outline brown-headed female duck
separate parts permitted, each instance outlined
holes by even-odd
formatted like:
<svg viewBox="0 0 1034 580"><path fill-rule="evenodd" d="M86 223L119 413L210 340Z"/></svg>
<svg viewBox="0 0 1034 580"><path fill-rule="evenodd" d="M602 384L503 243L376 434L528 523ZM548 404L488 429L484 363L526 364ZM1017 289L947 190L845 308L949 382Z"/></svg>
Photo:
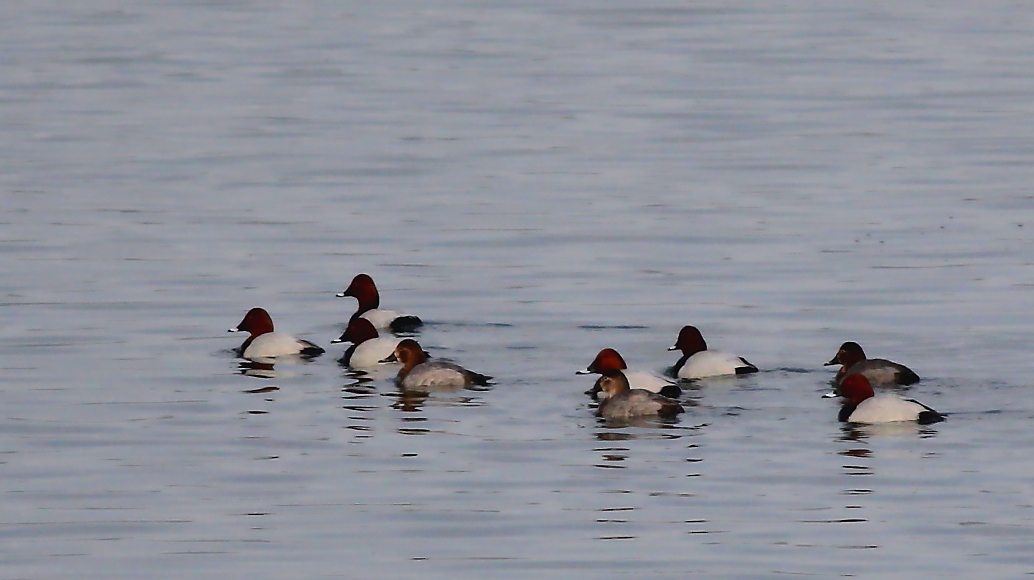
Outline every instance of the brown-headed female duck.
<svg viewBox="0 0 1034 580"><path fill-rule="evenodd" d="M401 362L402 366L398 373L396 381L401 388L412 390L437 389L455 389L479 385L487 385L492 378L469 370L449 361L439 360L429 361L427 353L414 339L403 339L396 347L393 354L386 358L384 362Z"/></svg>
<svg viewBox="0 0 1034 580"><path fill-rule="evenodd" d="M863 374L870 383L883 386L910 385L920 381L920 377L906 366L883 359L868 359L859 343L849 341L842 344L835 356L823 366L842 365L834 379L838 384L847 376L855 374Z"/></svg>
<svg viewBox="0 0 1034 580"><path fill-rule="evenodd" d="M626 375L618 369L604 372L599 382L601 390L607 395L600 403L597 410L597 415L607 419L629 419L648 416L673 417L678 414L684 412L684 408L676 400L651 392L641 389L631 389Z"/></svg>

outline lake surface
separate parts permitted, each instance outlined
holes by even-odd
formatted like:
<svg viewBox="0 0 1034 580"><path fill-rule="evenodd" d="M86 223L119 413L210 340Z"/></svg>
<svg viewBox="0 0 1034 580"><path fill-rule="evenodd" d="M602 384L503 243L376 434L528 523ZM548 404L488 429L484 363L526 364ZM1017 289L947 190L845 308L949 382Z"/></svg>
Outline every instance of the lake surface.
<svg viewBox="0 0 1034 580"><path fill-rule="evenodd" d="M0 5L0 265L0 578L292 577L307 578L604 577L1016 577L1034 572L1034 465L1031 338L1034 315L1034 13L1016 3L640 2L278 2L243 1L13 2ZM402 397L388 376L364 381L337 365L339 335L356 301L333 297L360 271L377 279L384 305L418 314L428 322L417 338L427 350L497 378L490 390ZM618 349L632 367L662 371L678 358L667 351L684 323L700 327L712 348L735 350L764 370L755 376L701 381L682 396L688 411L674 423L604 424L595 418L585 391L593 377L576 376L604 346ZM848 428L836 422L837 402L820 398L834 373L825 363L846 339L912 367L925 379L906 393L951 416L941 424ZM272 379L244 375L232 351L243 339L225 333L254 305L268 308L278 327L329 348L311 364L276 365Z"/></svg>

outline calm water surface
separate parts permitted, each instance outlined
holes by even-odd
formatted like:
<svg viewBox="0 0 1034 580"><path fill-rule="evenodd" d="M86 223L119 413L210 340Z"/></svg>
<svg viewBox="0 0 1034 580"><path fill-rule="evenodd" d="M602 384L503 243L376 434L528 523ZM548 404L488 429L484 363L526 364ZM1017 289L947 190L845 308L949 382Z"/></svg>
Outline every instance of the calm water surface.
<svg viewBox="0 0 1034 580"><path fill-rule="evenodd" d="M0 578L282 577L753 577L1014 577L1034 572L1034 490L1030 342L1034 320L1034 13L1015 3L635 2L402 2L352 3L236 1L11 3L0 6L0 264ZM225 333L252 306L265 306L281 329L330 347L355 303L333 297L361 270L377 278L385 304L424 316L424 348L498 378L493 389L402 397L388 377L360 381L337 364L339 344L311 364L276 365L272 379L244 375L231 351L242 339ZM600 424L582 393L592 379L573 375L605 345L619 349L633 367L662 370L678 358L666 351L683 324L699 325L713 348L734 349L765 370L754 377L703 381L683 395L689 411L674 423ZM836 402L819 398L833 373L822 365L845 339L862 342L869 354L906 362L925 378L908 393L951 416L944 424L851 429L836 423Z"/></svg>

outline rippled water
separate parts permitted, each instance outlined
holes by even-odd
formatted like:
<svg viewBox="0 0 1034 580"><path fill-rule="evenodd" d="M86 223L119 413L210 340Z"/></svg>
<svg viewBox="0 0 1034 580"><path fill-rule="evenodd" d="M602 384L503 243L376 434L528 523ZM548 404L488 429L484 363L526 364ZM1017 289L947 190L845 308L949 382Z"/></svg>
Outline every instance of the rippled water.
<svg viewBox="0 0 1034 580"><path fill-rule="evenodd" d="M1034 17L1021 5L1006 3L647 2L479 3L189 1L136 4L96 0L0 5L0 186L2 190L0 346L0 566L1 577L450 577L751 576L1012 577L1034 572L1034 471L1030 468L1032 287ZM378 279L384 303L424 316L423 347L497 378L493 389L403 397L388 378L362 382L336 364L339 346L310 364L277 365L271 379L244 375L231 351L241 337L224 333L252 306L265 306L281 329L330 347L355 303L332 296L363 270ZM618 348L633 367L663 370L678 358L666 350L683 324L699 325L712 347L736 350L765 371L751 377L704 381L683 395L689 411L674 423L600 424L582 393L592 378L574 375L604 346ZM836 402L820 399L833 372L821 366L845 339L862 342L869 354L903 361L925 378L908 393L951 417L941 425L848 429L836 422Z"/></svg>

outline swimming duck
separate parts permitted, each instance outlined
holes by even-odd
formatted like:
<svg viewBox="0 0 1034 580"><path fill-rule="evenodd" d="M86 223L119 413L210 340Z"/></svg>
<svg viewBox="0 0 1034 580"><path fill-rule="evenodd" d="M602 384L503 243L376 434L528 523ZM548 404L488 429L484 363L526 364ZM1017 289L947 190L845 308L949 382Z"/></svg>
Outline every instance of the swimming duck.
<svg viewBox="0 0 1034 580"><path fill-rule="evenodd" d="M647 416L673 417L678 414L684 412L684 408L675 400L659 394L640 389L631 389L627 377L619 370L609 370L604 372L599 382L600 389L607 395L600 403L597 410L597 415L607 419L628 419Z"/></svg>
<svg viewBox="0 0 1034 580"><path fill-rule="evenodd" d="M339 361L342 364L354 369L369 369L383 366L382 360L392 355L401 339L390 337L380 337L375 327L368 319L359 317L350 320L347 328L340 337L331 341L332 344L347 342L352 343Z"/></svg>
<svg viewBox="0 0 1034 580"><path fill-rule="evenodd" d="M848 375L842 380L836 392L825 396L842 396L845 400L837 418L842 422L863 423L872 424L905 421L916 421L921 424L930 424L944 420L945 416L929 407L912 399L906 399L890 394L875 396L872 385L862 373Z"/></svg>
<svg viewBox="0 0 1034 580"><path fill-rule="evenodd" d="M427 353L414 339L403 339L396 347L392 355L383 360L383 362L399 362L403 365L395 379L401 388L411 390L461 388L477 385L487 385L492 377L474 372L452 362L441 360L428 361Z"/></svg>
<svg viewBox="0 0 1034 580"><path fill-rule="evenodd" d="M358 300L358 308L351 318L362 317L368 319L379 330L389 330L393 332L413 332L423 324L419 317L379 308L379 293L373 280L368 274L358 274L353 279L346 290L336 295L338 297L353 297Z"/></svg>
<svg viewBox="0 0 1034 580"><path fill-rule="evenodd" d="M629 371L624 360L618 352L611 348L603 348L585 370L578 370L576 374L604 374L608 371L622 371L632 389L640 389L659 394L672 398L678 398L682 392L680 388L669 380L649 371ZM607 397L602 388L598 380L594 387L585 393L596 399Z"/></svg>
<svg viewBox="0 0 1034 580"><path fill-rule="evenodd" d="M726 352L708 350L707 345L699 330L695 326L687 325L682 328L674 346L670 347L668 351L681 350L682 356L671 369L672 375L684 379L695 379L726 375L739 375L759 372L758 368L742 357Z"/></svg>
<svg viewBox="0 0 1034 580"><path fill-rule="evenodd" d="M267 311L261 308L252 308L237 327L229 329L229 332L249 332L251 336L236 350L239 357L250 359L264 359L290 355L300 355L304 357L314 357L326 352L322 348L311 342L284 333L274 332L274 326L270 316Z"/></svg>
<svg viewBox="0 0 1034 580"><path fill-rule="evenodd" d="M872 383L878 385L910 385L920 381L920 377L906 366L884 359L868 359L859 343L850 341L842 344L835 356L823 366L842 365L834 379L838 384L847 376L854 374L863 374Z"/></svg>

